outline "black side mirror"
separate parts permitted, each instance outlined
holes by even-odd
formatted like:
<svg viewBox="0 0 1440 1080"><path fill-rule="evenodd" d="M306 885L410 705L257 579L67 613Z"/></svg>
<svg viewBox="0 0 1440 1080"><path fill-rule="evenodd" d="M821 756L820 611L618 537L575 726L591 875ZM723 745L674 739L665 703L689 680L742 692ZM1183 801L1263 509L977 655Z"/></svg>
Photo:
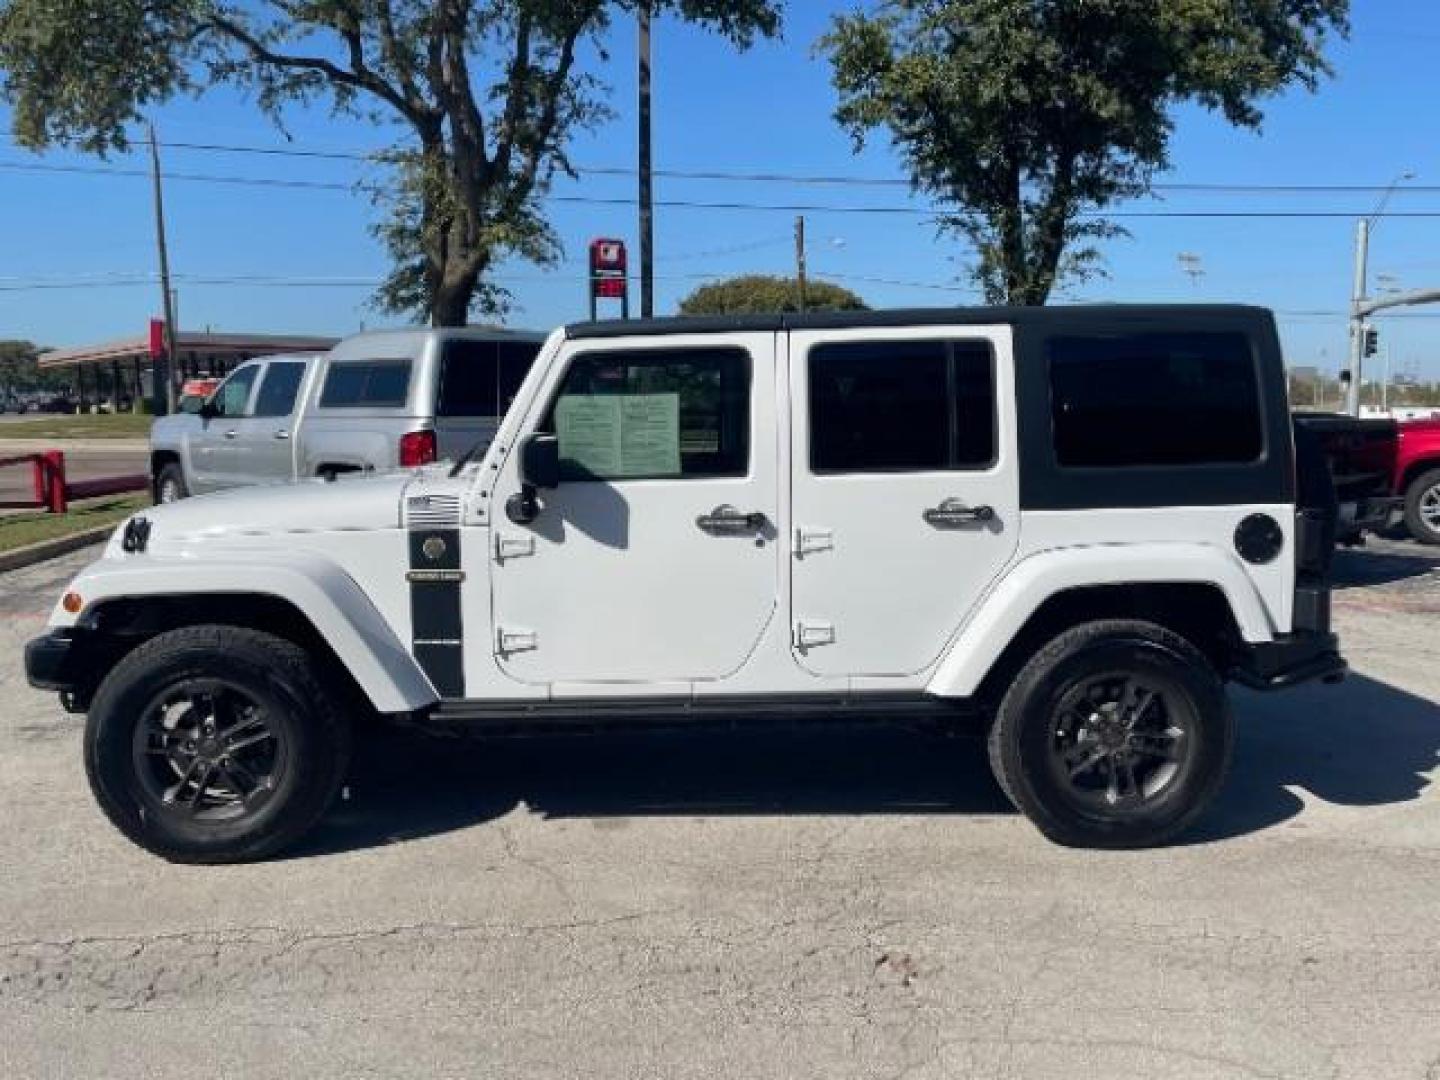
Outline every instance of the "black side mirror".
<svg viewBox="0 0 1440 1080"><path fill-rule="evenodd" d="M508 498L505 507L507 517L516 524L531 524L538 516L542 507L537 498L537 489L556 488L559 482L558 437L547 434L535 434L527 438L520 447L520 466L521 490Z"/></svg>
<svg viewBox="0 0 1440 1080"><path fill-rule="evenodd" d="M205 420L211 420L221 415L220 411L213 399L206 399L201 403L196 411L201 418Z"/></svg>
<svg viewBox="0 0 1440 1080"><path fill-rule="evenodd" d="M535 434L528 437L521 446L520 476L523 483L538 489L548 489L557 487L559 483L559 462L558 439L554 434Z"/></svg>

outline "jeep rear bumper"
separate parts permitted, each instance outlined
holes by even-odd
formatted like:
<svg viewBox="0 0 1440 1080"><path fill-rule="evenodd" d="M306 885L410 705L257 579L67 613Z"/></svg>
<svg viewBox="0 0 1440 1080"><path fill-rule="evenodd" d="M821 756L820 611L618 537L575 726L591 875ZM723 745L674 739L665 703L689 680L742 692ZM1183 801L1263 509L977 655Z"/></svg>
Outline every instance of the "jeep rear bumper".
<svg viewBox="0 0 1440 1080"><path fill-rule="evenodd" d="M1302 631L1294 634L1284 635L1271 642L1244 645L1228 674L1231 679L1258 690L1279 690L1317 679L1333 683L1343 679L1348 669L1346 662L1340 655L1338 638L1334 633Z"/></svg>

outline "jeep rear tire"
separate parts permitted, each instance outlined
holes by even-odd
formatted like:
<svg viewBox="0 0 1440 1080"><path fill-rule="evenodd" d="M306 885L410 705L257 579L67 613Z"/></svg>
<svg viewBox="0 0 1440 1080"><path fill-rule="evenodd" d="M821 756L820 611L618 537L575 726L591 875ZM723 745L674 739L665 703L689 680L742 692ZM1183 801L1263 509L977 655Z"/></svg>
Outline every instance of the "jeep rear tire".
<svg viewBox="0 0 1440 1080"><path fill-rule="evenodd" d="M1406 526L1412 537L1423 543L1440 546L1440 467L1423 472L1407 486L1405 494L1404 515Z"/></svg>
<svg viewBox="0 0 1440 1080"><path fill-rule="evenodd" d="M349 750L348 725L320 683L307 653L289 641L246 628L204 624L159 634L127 655L102 681L87 716L84 741L86 772L100 807L122 833L149 851L175 862L224 863L266 858L295 842L319 820L334 798L344 776Z"/></svg>
<svg viewBox="0 0 1440 1080"><path fill-rule="evenodd" d="M1060 634L1028 661L1004 696L990 732L989 753L994 774L1010 800L1050 839L1070 847L1135 848L1162 845L1188 828L1207 807L1225 780L1233 743L1233 721L1222 682L1204 655L1185 639L1153 623L1126 620L1084 623Z"/></svg>
<svg viewBox="0 0 1440 1080"><path fill-rule="evenodd" d="M155 478L153 500L155 504L160 505L176 502L187 497L189 493L185 483L183 471L179 463L171 461L165 464Z"/></svg>

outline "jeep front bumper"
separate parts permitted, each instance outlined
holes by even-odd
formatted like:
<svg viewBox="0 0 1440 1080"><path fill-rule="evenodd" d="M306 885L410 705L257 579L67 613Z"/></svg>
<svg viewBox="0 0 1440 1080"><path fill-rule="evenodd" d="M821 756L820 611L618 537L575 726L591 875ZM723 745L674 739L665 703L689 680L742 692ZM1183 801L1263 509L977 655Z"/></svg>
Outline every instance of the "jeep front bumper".
<svg viewBox="0 0 1440 1080"><path fill-rule="evenodd" d="M1230 678L1252 688L1262 690L1279 690L1317 679L1327 682L1338 682L1345 677L1349 666L1340 654L1337 635L1327 632L1303 631L1282 636L1271 642L1243 645L1229 673Z"/></svg>
<svg viewBox="0 0 1440 1080"><path fill-rule="evenodd" d="M35 688L60 692L63 706L69 711L83 711L94 688L97 656L92 637L83 631L66 628L52 630L28 643L25 648L25 671L28 683Z"/></svg>

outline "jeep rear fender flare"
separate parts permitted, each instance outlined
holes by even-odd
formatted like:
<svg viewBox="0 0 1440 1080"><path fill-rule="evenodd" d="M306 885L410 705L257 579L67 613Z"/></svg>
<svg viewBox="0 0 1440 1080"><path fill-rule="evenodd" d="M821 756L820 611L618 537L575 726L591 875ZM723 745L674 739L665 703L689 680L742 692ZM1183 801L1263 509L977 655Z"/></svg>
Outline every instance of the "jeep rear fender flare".
<svg viewBox="0 0 1440 1080"><path fill-rule="evenodd" d="M89 566L67 589L82 598L83 610L71 615L58 603L49 621L52 627L72 626L83 621L97 606L115 600L143 600L148 597L214 597L218 622L222 622L225 595L270 596L294 606L325 640L379 713L419 711L439 700L420 667L358 584L339 565L307 551L259 558L236 552L164 560L141 556L107 557Z"/></svg>
<svg viewBox="0 0 1440 1080"><path fill-rule="evenodd" d="M1120 544L1054 549L1028 556L1013 564L984 597L946 649L925 690L939 697L969 697L977 690L995 662L1042 604L1061 593L1094 585L1197 584L1212 586L1224 595L1243 639L1248 642L1271 641L1277 632L1260 594L1236 558L1213 546L1187 543Z"/></svg>

